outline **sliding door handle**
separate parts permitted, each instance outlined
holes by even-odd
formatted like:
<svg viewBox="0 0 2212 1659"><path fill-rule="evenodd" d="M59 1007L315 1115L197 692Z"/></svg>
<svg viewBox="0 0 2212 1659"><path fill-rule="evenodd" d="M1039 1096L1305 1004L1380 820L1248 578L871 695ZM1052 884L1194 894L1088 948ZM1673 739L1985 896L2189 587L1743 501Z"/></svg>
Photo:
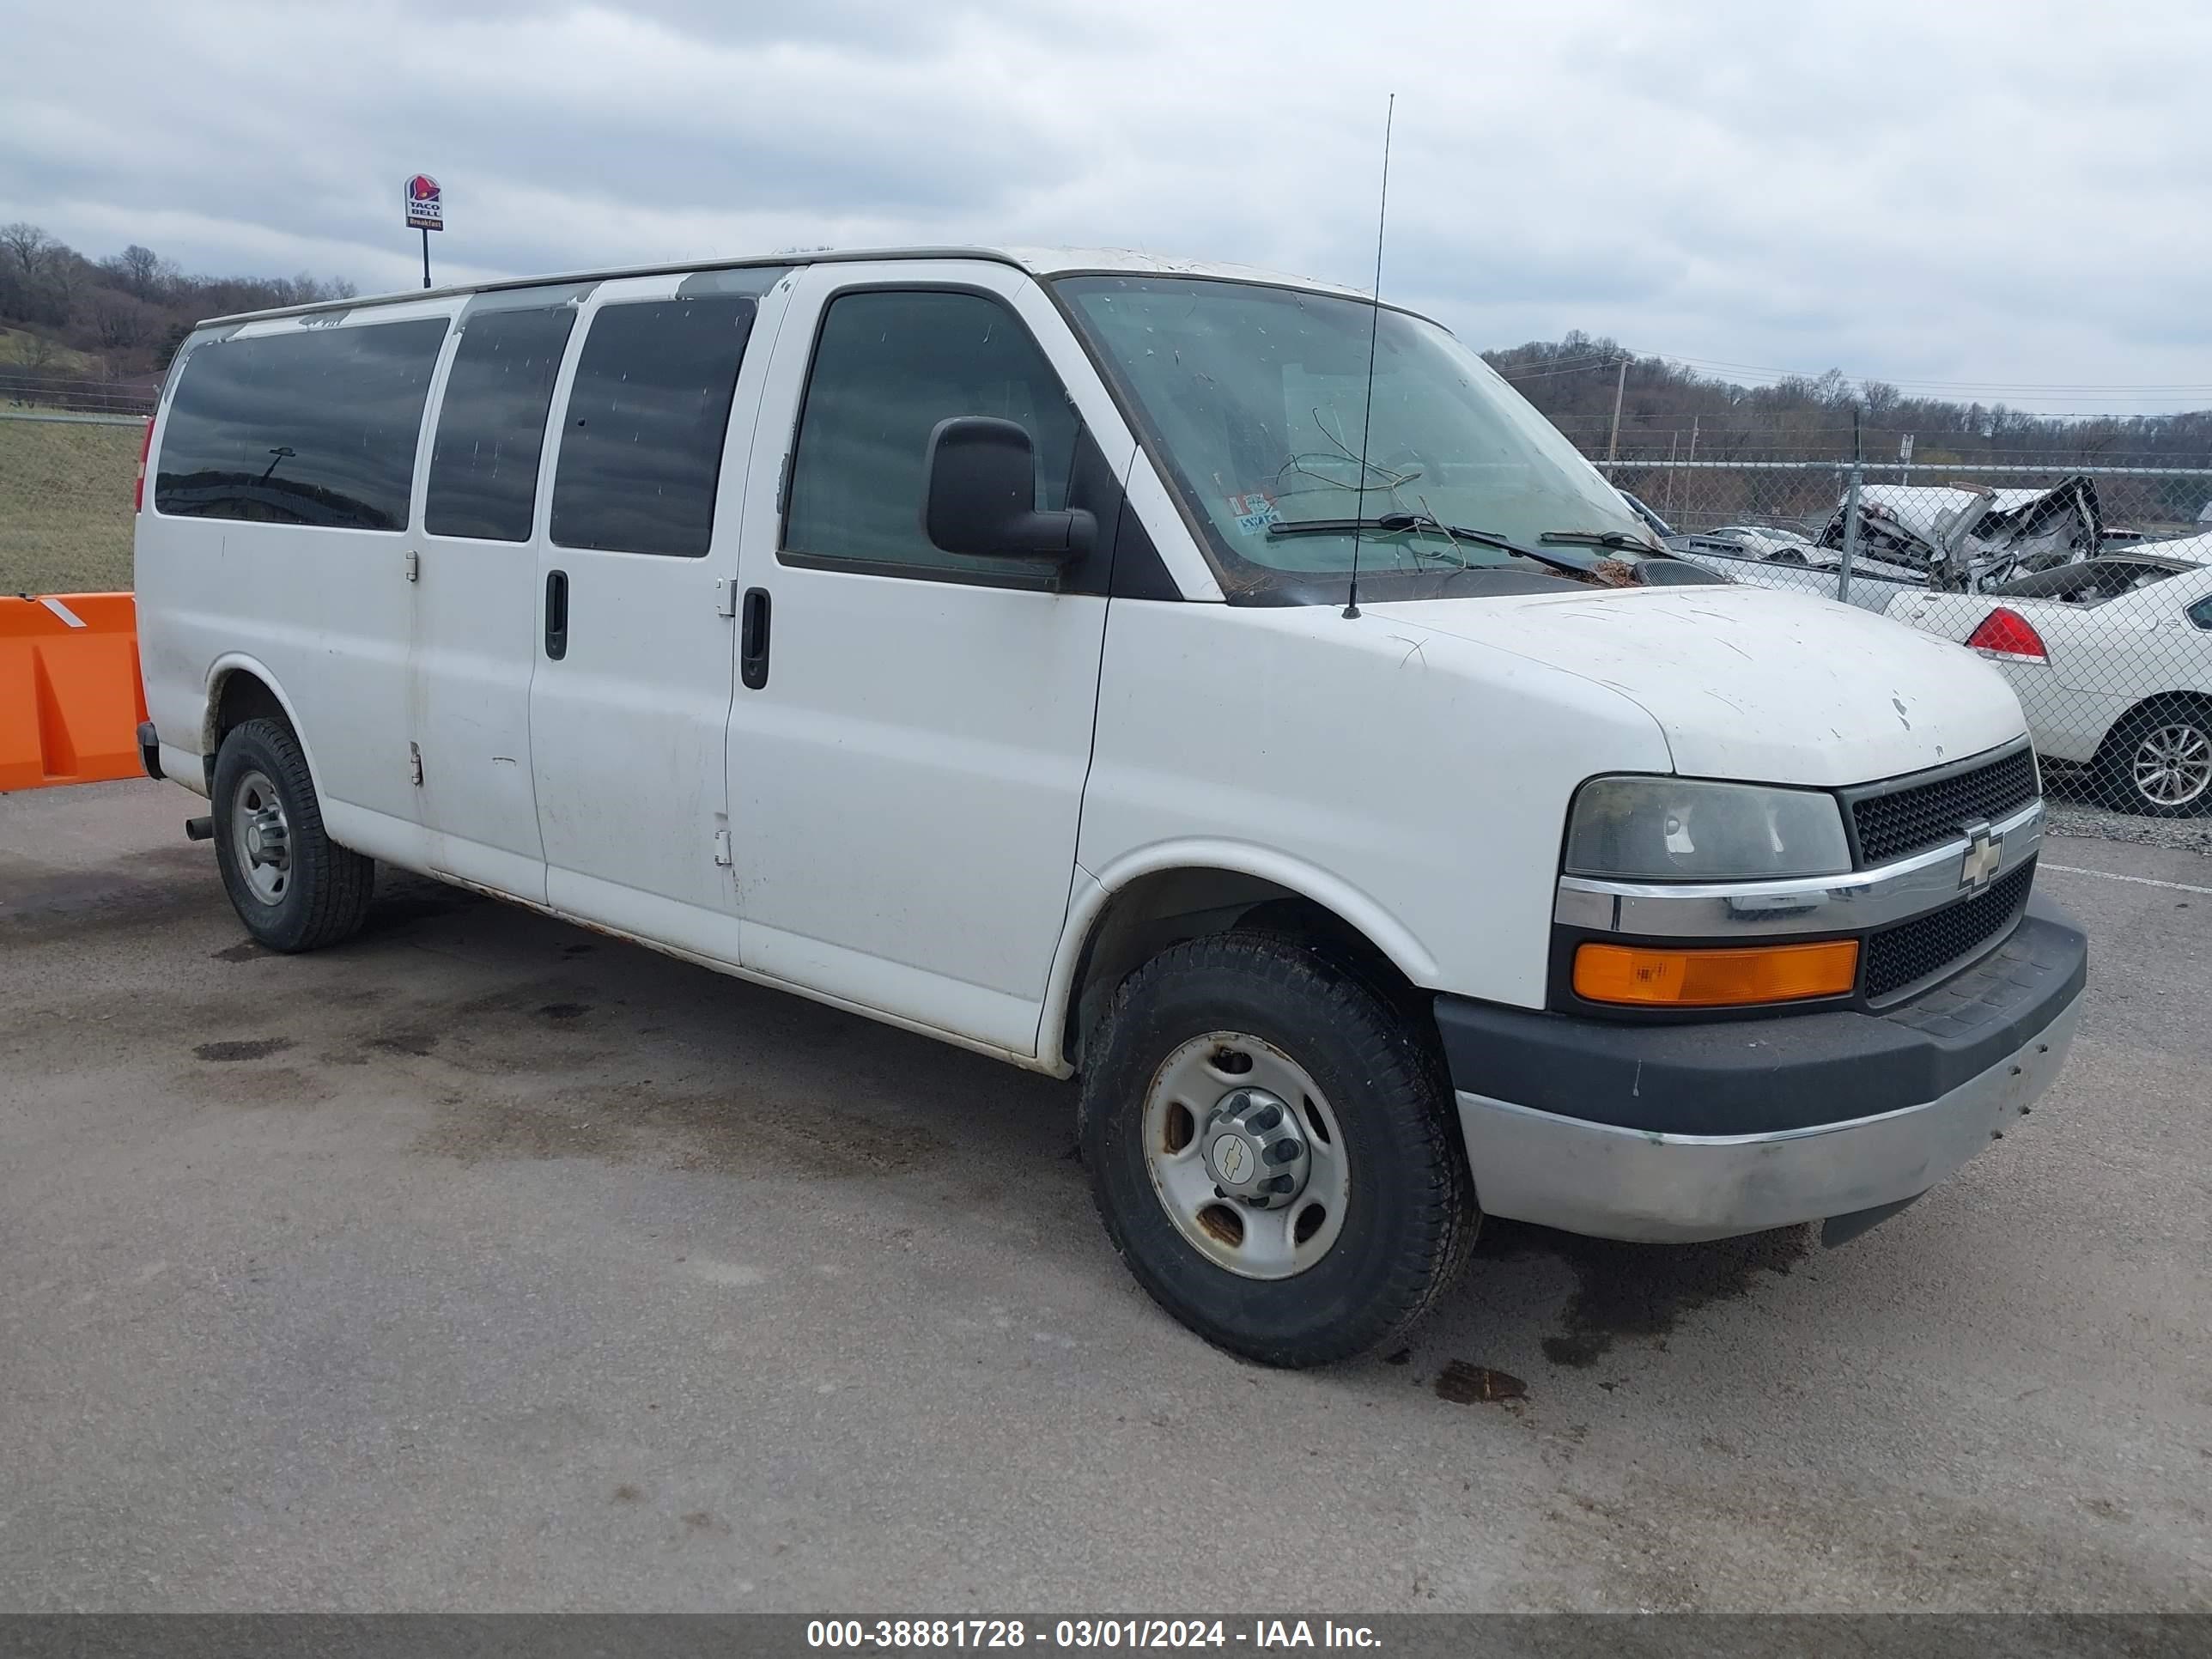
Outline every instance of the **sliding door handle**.
<svg viewBox="0 0 2212 1659"><path fill-rule="evenodd" d="M770 597L766 589L756 586L746 590L742 600L739 664L742 684L748 689L759 690L764 686L768 678L770 641Z"/></svg>
<svg viewBox="0 0 2212 1659"><path fill-rule="evenodd" d="M548 659L557 660L564 658L568 642L568 578L564 571L554 570L548 573L546 580L544 616L544 649Z"/></svg>

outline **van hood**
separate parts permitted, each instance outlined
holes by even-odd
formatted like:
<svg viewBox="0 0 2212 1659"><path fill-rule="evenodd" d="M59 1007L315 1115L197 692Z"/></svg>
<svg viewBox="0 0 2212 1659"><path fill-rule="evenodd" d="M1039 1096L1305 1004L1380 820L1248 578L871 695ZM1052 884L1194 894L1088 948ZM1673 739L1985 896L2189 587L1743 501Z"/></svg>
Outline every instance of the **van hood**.
<svg viewBox="0 0 2212 1659"><path fill-rule="evenodd" d="M1891 777L1977 754L2021 737L2026 726L2014 692L1996 669L1963 648L1856 608L1813 598L1747 587L1703 585L1370 604L1361 609L1396 632L1416 629L1541 663L1607 687L1644 708L1661 727L1680 774L1833 788Z"/></svg>

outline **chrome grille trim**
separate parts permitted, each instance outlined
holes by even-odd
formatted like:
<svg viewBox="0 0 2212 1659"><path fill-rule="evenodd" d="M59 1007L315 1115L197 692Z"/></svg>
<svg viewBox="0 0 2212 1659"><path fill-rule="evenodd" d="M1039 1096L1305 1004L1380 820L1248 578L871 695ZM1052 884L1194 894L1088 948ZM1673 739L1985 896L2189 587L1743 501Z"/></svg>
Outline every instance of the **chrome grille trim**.
<svg viewBox="0 0 2212 1659"><path fill-rule="evenodd" d="M1668 884L1562 877L1553 911L1556 923L1591 932L1715 942L1802 934L1863 933L1912 920L1966 896L1960 874L1972 842L1964 835L1875 868L1839 875L1747 883ZM2039 798L1989 828L2002 855L1990 878L2001 880L2036 856L2043 836L2044 805Z"/></svg>

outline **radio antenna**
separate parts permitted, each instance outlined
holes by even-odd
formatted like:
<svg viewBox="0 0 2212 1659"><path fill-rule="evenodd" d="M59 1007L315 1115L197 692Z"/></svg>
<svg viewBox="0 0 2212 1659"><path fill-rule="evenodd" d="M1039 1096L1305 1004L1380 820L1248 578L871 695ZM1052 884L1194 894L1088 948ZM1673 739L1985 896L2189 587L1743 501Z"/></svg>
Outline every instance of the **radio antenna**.
<svg viewBox="0 0 2212 1659"><path fill-rule="evenodd" d="M1352 555L1346 606L1341 615L1347 619L1358 619L1358 579L1364 507L1369 468L1368 460L1377 336L1379 331L1380 287L1387 210L1388 182L1391 132L1395 112L1395 92L1386 106L1386 124L1378 215L1374 285L1370 301L1370 338L1357 486Z"/></svg>

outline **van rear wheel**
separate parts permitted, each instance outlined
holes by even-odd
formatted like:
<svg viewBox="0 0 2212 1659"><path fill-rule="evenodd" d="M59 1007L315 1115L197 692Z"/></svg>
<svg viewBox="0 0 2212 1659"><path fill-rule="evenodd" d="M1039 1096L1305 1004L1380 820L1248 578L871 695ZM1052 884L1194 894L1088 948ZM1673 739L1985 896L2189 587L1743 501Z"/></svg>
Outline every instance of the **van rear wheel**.
<svg viewBox="0 0 2212 1659"><path fill-rule="evenodd" d="M1300 1368L1346 1359L1385 1342L1419 1319L1460 1268L1479 1219L1440 1063L1401 1013L1355 977L1281 937L1235 933L1178 945L1154 958L1120 987L1097 1031L1084 1083L1081 1139L1096 1203L1111 1239L1140 1284L1166 1310L1210 1342L1265 1364Z"/></svg>
<svg viewBox="0 0 2212 1659"><path fill-rule="evenodd" d="M374 889L374 861L331 842L324 830L319 806L303 753L289 728L276 720L258 719L240 723L224 736L211 781L217 858L228 897L252 937L268 948L289 954L341 942L357 930L367 913Z"/></svg>

